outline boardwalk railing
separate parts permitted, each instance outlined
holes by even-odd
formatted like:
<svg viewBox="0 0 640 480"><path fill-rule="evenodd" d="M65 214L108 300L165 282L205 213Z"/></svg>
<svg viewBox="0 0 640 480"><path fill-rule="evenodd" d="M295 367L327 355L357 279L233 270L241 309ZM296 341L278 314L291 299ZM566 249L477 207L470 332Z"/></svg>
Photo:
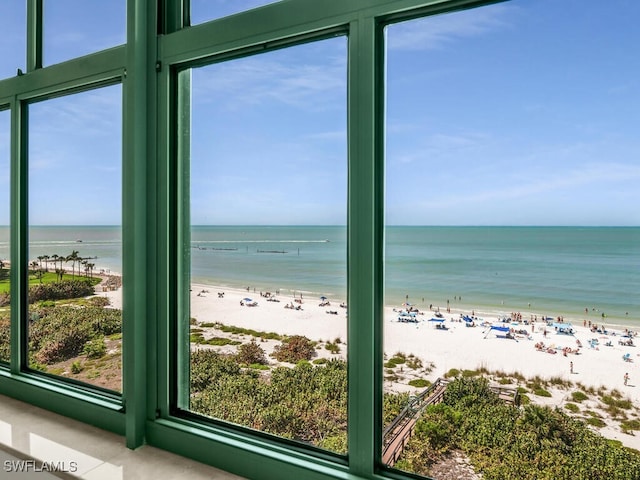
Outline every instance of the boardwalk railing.
<svg viewBox="0 0 640 480"><path fill-rule="evenodd" d="M413 433L415 425L421 413L428 405L440 403L442 402L449 380L438 378L435 382L417 396L410 398L407 404L390 425L385 428L383 432L383 442L382 463L388 466L393 466L397 461ZM491 386L490 390L497 394L499 398L509 404L517 404L518 390L514 388Z"/></svg>
<svg viewBox="0 0 640 480"><path fill-rule="evenodd" d="M384 464L391 466L395 464L411 436L416 422L420 414L428 405L440 403L445 393L448 380L438 378L432 385L415 397L411 397L408 403L389 426L383 431L383 447L382 460Z"/></svg>

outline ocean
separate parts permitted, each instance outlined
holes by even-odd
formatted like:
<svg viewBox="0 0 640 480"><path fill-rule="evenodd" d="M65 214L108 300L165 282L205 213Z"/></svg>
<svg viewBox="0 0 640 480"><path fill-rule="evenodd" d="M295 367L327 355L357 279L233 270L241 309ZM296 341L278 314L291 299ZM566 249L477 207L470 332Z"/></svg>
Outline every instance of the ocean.
<svg viewBox="0 0 640 480"><path fill-rule="evenodd" d="M517 311L571 319L589 319L600 323L640 327L640 227L412 227L391 226L386 228L385 251L385 304L398 306L407 300L422 309L432 305L445 309L448 301L451 307L499 314ZM325 296L338 300L346 300L346 226L193 226L192 231L192 282L233 287L249 287L258 291L279 291L283 294L303 293L308 296ZM81 257L95 257L96 271L121 272L122 245L120 227L88 226L30 228L30 260L42 255L67 255L76 249ZM8 229L0 226L0 260L8 259Z"/></svg>

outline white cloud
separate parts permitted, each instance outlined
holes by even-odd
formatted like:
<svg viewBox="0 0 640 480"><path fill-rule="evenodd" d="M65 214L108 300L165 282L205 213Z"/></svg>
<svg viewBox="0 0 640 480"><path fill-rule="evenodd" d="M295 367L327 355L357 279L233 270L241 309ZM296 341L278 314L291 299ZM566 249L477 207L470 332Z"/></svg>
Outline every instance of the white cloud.
<svg viewBox="0 0 640 480"><path fill-rule="evenodd" d="M470 10L434 16L393 25L389 26L387 36L389 49L416 50L423 50L438 49L458 39L475 37L495 31L511 28L511 24L508 19L518 8L511 5L500 4L487 7L477 8Z"/></svg>
<svg viewBox="0 0 640 480"><path fill-rule="evenodd" d="M199 69L193 72L194 99L199 102L212 103L230 111L238 110L250 105L286 105L312 111L320 111L335 107L337 101L341 103L339 107L344 108L347 81L345 39L341 45L334 40L322 42L318 45L293 47L291 52L284 50L232 61ZM340 47L345 57L336 57L334 51ZM308 51L314 55L302 55ZM324 42L332 44L324 46Z"/></svg>

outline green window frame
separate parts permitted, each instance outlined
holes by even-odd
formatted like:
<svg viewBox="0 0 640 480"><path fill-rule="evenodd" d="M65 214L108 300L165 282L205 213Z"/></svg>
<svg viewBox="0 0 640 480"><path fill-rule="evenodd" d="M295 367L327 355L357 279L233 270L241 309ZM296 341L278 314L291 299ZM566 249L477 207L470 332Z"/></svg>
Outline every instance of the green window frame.
<svg viewBox="0 0 640 480"><path fill-rule="evenodd" d="M0 105L11 109L11 263L18 266L11 273L12 294L11 361L8 367L0 366L0 392L124 436L129 449L147 443L250 478L278 479L375 478L413 478L381 466L382 341L384 200L384 27L390 23L498 2L480 0L285 0L231 16L188 27L188 0L127 0L127 44L42 68L42 0L27 1L27 66L25 74L0 81ZM347 289L349 309L348 458L320 455L307 449L278 442L216 424L200 422L179 414L176 383L184 381L184 352L179 349L184 333L177 330L178 319L188 315L185 293L188 289L188 195L184 195L188 182L190 83L187 67L284 47L335 35L348 36L348 156ZM71 385L26 370L27 160L27 103L37 98L64 94L121 81L123 88L123 275L126 279L123 295L123 395L113 397L90 387Z"/></svg>

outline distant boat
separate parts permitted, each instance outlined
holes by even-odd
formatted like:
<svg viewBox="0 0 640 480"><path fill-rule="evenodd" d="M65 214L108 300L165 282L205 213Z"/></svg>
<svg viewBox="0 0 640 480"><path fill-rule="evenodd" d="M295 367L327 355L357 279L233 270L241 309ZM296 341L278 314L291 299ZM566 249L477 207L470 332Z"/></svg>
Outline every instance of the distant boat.
<svg viewBox="0 0 640 480"><path fill-rule="evenodd" d="M81 243L84 241L80 239L78 239L77 238L76 243Z"/></svg>

